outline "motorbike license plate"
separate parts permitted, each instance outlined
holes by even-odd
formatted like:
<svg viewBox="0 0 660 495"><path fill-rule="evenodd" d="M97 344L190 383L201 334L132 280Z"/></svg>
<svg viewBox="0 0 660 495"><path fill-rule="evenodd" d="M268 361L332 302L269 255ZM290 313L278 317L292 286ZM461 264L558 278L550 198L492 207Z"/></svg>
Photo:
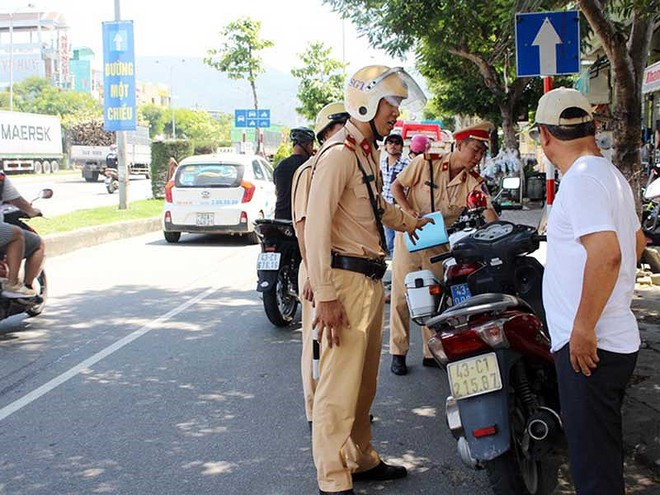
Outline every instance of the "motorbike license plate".
<svg viewBox="0 0 660 495"><path fill-rule="evenodd" d="M462 399L479 395L499 390L502 388L502 382L496 355L495 353L489 353L447 364L447 368L449 379L449 383L452 395L456 399Z"/></svg>
<svg viewBox="0 0 660 495"><path fill-rule="evenodd" d="M213 226L214 224L214 213L197 213L196 216L196 225L199 226Z"/></svg>
<svg viewBox="0 0 660 495"><path fill-rule="evenodd" d="M464 283L451 286L451 290L453 305L456 305L471 298L472 296L469 287L467 283Z"/></svg>
<svg viewBox="0 0 660 495"><path fill-rule="evenodd" d="M259 253L257 261L257 270L278 270L280 263L281 253L277 252L271 252L267 253Z"/></svg>

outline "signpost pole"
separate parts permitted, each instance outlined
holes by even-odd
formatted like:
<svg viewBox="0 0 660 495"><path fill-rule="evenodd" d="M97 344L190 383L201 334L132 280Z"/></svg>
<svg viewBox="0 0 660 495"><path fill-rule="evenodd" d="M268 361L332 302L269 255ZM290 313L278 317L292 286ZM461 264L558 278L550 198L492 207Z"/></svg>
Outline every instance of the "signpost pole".
<svg viewBox="0 0 660 495"><path fill-rule="evenodd" d="M126 153L127 142L126 137L126 131L116 131L118 179L119 185L119 210L125 210L128 206L128 175ZM120 0L114 0L115 14L115 21L121 21L120 6Z"/></svg>
<svg viewBox="0 0 660 495"><path fill-rule="evenodd" d="M555 192L555 167L549 160L545 159L546 175L546 201L547 213L549 214L554 200ZM544 93L550 92L553 88L552 76L544 76L543 81Z"/></svg>

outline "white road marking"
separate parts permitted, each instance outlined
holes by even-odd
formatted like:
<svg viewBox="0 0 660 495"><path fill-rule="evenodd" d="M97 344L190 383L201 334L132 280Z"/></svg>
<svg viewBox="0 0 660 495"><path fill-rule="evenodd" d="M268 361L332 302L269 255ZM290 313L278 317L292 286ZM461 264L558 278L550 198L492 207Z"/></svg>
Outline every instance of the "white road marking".
<svg viewBox="0 0 660 495"><path fill-rule="evenodd" d="M221 286L215 286L210 288L158 318L107 347L41 386L17 400L11 403L0 410L0 421L23 408L85 370L129 344L178 314L184 311L198 302L210 296L219 290Z"/></svg>

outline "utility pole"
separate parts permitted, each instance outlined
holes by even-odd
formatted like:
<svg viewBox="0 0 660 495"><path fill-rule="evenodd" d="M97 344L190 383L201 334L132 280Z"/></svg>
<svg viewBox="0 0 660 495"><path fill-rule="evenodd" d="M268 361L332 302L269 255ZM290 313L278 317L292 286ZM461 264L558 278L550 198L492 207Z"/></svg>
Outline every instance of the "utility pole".
<svg viewBox="0 0 660 495"><path fill-rule="evenodd" d="M119 210L126 210L128 205L128 177L126 153L127 142L126 135L126 131L116 131L117 157L117 167L119 187ZM114 0L115 17L115 21L121 21L120 6L120 0Z"/></svg>

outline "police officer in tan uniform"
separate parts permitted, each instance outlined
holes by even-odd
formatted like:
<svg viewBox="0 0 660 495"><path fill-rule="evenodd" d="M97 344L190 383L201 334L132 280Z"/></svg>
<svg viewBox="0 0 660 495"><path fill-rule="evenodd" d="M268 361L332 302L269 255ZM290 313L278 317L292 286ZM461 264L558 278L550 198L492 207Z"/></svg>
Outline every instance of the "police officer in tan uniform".
<svg viewBox="0 0 660 495"><path fill-rule="evenodd" d="M483 122L455 133L456 149L452 152L441 156L427 154L416 156L406 169L398 175L392 186L392 194L402 209L415 217L437 211L441 211L446 227L452 225L465 207L468 193L478 188L487 194L482 177L473 169L483 158L493 126L490 122ZM446 251L446 247L442 246L412 253L408 251L404 237L397 233L395 240L395 252L392 263L392 289L390 323L390 352L392 356L391 372L398 375L407 375L406 355L409 348L410 317L405 296L405 276L410 272L425 269L431 270L440 281L442 276L442 265L438 263L433 264L429 261L431 257ZM437 366L426 343L433 336L426 326L422 327L424 366ZM497 216L488 198L488 207L483 214L486 221L496 220Z"/></svg>
<svg viewBox="0 0 660 495"><path fill-rule="evenodd" d="M312 409L315 386L312 370L313 347L312 336L313 302L313 293L307 274L305 257L306 253L304 238L307 202L312 168L321 153L318 153L298 168L294 174L292 184L292 218L302 258L299 270L298 286L301 290L302 338L301 373L307 422L312 423ZM326 105L320 110L317 116L315 126L315 134L320 145L341 129L349 117L342 102L334 102Z"/></svg>
<svg viewBox="0 0 660 495"><path fill-rule="evenodd" d="M344 127L324 145L313 172L308 202L305 235L308 268L316 305L315 323L321 340L320 372L313 403L313 453L320 493L353 494L353 481L394 479L407 475L405 468L384 463L372 445L369 411L375 395L381 348L384 301L382 278L386 269L383 224L396 230L409 232L414 239L414 231L429 220L414 218L380 198L382 183L375 143L390 133L399 115L399 106L406 98L423 106L425 99L420 89L403 69L380 66L367 66L357 72L348 82L344 102L351 117Z"/></svg>

